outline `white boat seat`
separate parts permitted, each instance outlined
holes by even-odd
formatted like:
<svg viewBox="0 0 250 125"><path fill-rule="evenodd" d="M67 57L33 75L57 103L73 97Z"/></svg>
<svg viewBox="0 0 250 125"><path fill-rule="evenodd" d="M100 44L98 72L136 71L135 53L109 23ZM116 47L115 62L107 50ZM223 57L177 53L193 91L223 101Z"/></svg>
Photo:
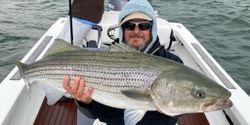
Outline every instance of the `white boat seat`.
<svg viewBox="0 0 250 125"><path fill-rule="evenodd" d="M160 44L166 48L168 48L170 44L170 40L172 29L172 28L169 23L169 22L166 21L166 20L159 18L157 18L157 27L158 31L157 32L159 39Z"/></svg>

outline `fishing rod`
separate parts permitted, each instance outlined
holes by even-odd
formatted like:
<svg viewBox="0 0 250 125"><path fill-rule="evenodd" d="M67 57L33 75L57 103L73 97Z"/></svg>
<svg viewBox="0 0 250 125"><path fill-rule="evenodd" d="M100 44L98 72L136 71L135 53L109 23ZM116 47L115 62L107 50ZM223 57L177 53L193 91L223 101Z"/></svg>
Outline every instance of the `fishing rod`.
<svg viewBox="0 0 250 125"><path fill-rule="evenodd" d="M73 43L73 30L72 17L72 13L71 4L71 0L69 0L69 16L70 30L70 39L72 45Z"/></svg>

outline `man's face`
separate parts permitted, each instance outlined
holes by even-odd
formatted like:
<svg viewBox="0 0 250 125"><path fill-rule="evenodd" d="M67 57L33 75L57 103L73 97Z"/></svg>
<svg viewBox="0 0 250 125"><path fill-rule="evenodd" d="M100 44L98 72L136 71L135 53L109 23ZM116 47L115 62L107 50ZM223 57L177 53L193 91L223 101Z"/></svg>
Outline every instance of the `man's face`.
<svg viewBox="0 0 250 125"><path fill-rule="evenodd" d="M142 50L148 45L151 40L151 31L152 23L150 21L138 20L131 20L126 22L122 25L122 26L124 34L124 39L126 44L135 48L138 50Z"/></svg>

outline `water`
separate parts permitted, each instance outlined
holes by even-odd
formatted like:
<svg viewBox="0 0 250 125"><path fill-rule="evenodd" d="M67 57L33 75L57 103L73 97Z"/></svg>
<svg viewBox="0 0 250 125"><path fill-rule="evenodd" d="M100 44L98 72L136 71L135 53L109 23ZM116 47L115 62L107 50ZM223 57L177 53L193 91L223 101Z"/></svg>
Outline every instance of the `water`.
<svg viewBox="0 0 250 125"><path fill-rule="evenodd" d="M152 4L156 11L157 10L162 17L172 22L179 22L185 25L196 37L212 55L231 76L249 95L250 93L250 34L250 0L205 0L207 1L201 0L153 0ZM7 74L12 70L15 65L15 61L21 59L54 22L60 17L66 16L68 7L68 0L63 0L1 0L0 3L0 77L1 82Z"/></svg>

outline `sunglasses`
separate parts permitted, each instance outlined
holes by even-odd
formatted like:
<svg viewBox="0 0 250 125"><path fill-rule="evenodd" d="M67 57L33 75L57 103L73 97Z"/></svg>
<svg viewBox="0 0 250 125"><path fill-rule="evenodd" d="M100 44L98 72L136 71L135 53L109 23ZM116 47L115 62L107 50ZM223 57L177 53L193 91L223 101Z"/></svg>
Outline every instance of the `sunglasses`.
<svg viewBox="0 0 250 125"><path fill-rule="evenodd" d="M147 30L151 28L152 23L150 22L144 21L138 22L134 22L131 21L127 22L122 25L123 29L130 30L134 30L136 26L138 26L140 30Z"/></svg>

